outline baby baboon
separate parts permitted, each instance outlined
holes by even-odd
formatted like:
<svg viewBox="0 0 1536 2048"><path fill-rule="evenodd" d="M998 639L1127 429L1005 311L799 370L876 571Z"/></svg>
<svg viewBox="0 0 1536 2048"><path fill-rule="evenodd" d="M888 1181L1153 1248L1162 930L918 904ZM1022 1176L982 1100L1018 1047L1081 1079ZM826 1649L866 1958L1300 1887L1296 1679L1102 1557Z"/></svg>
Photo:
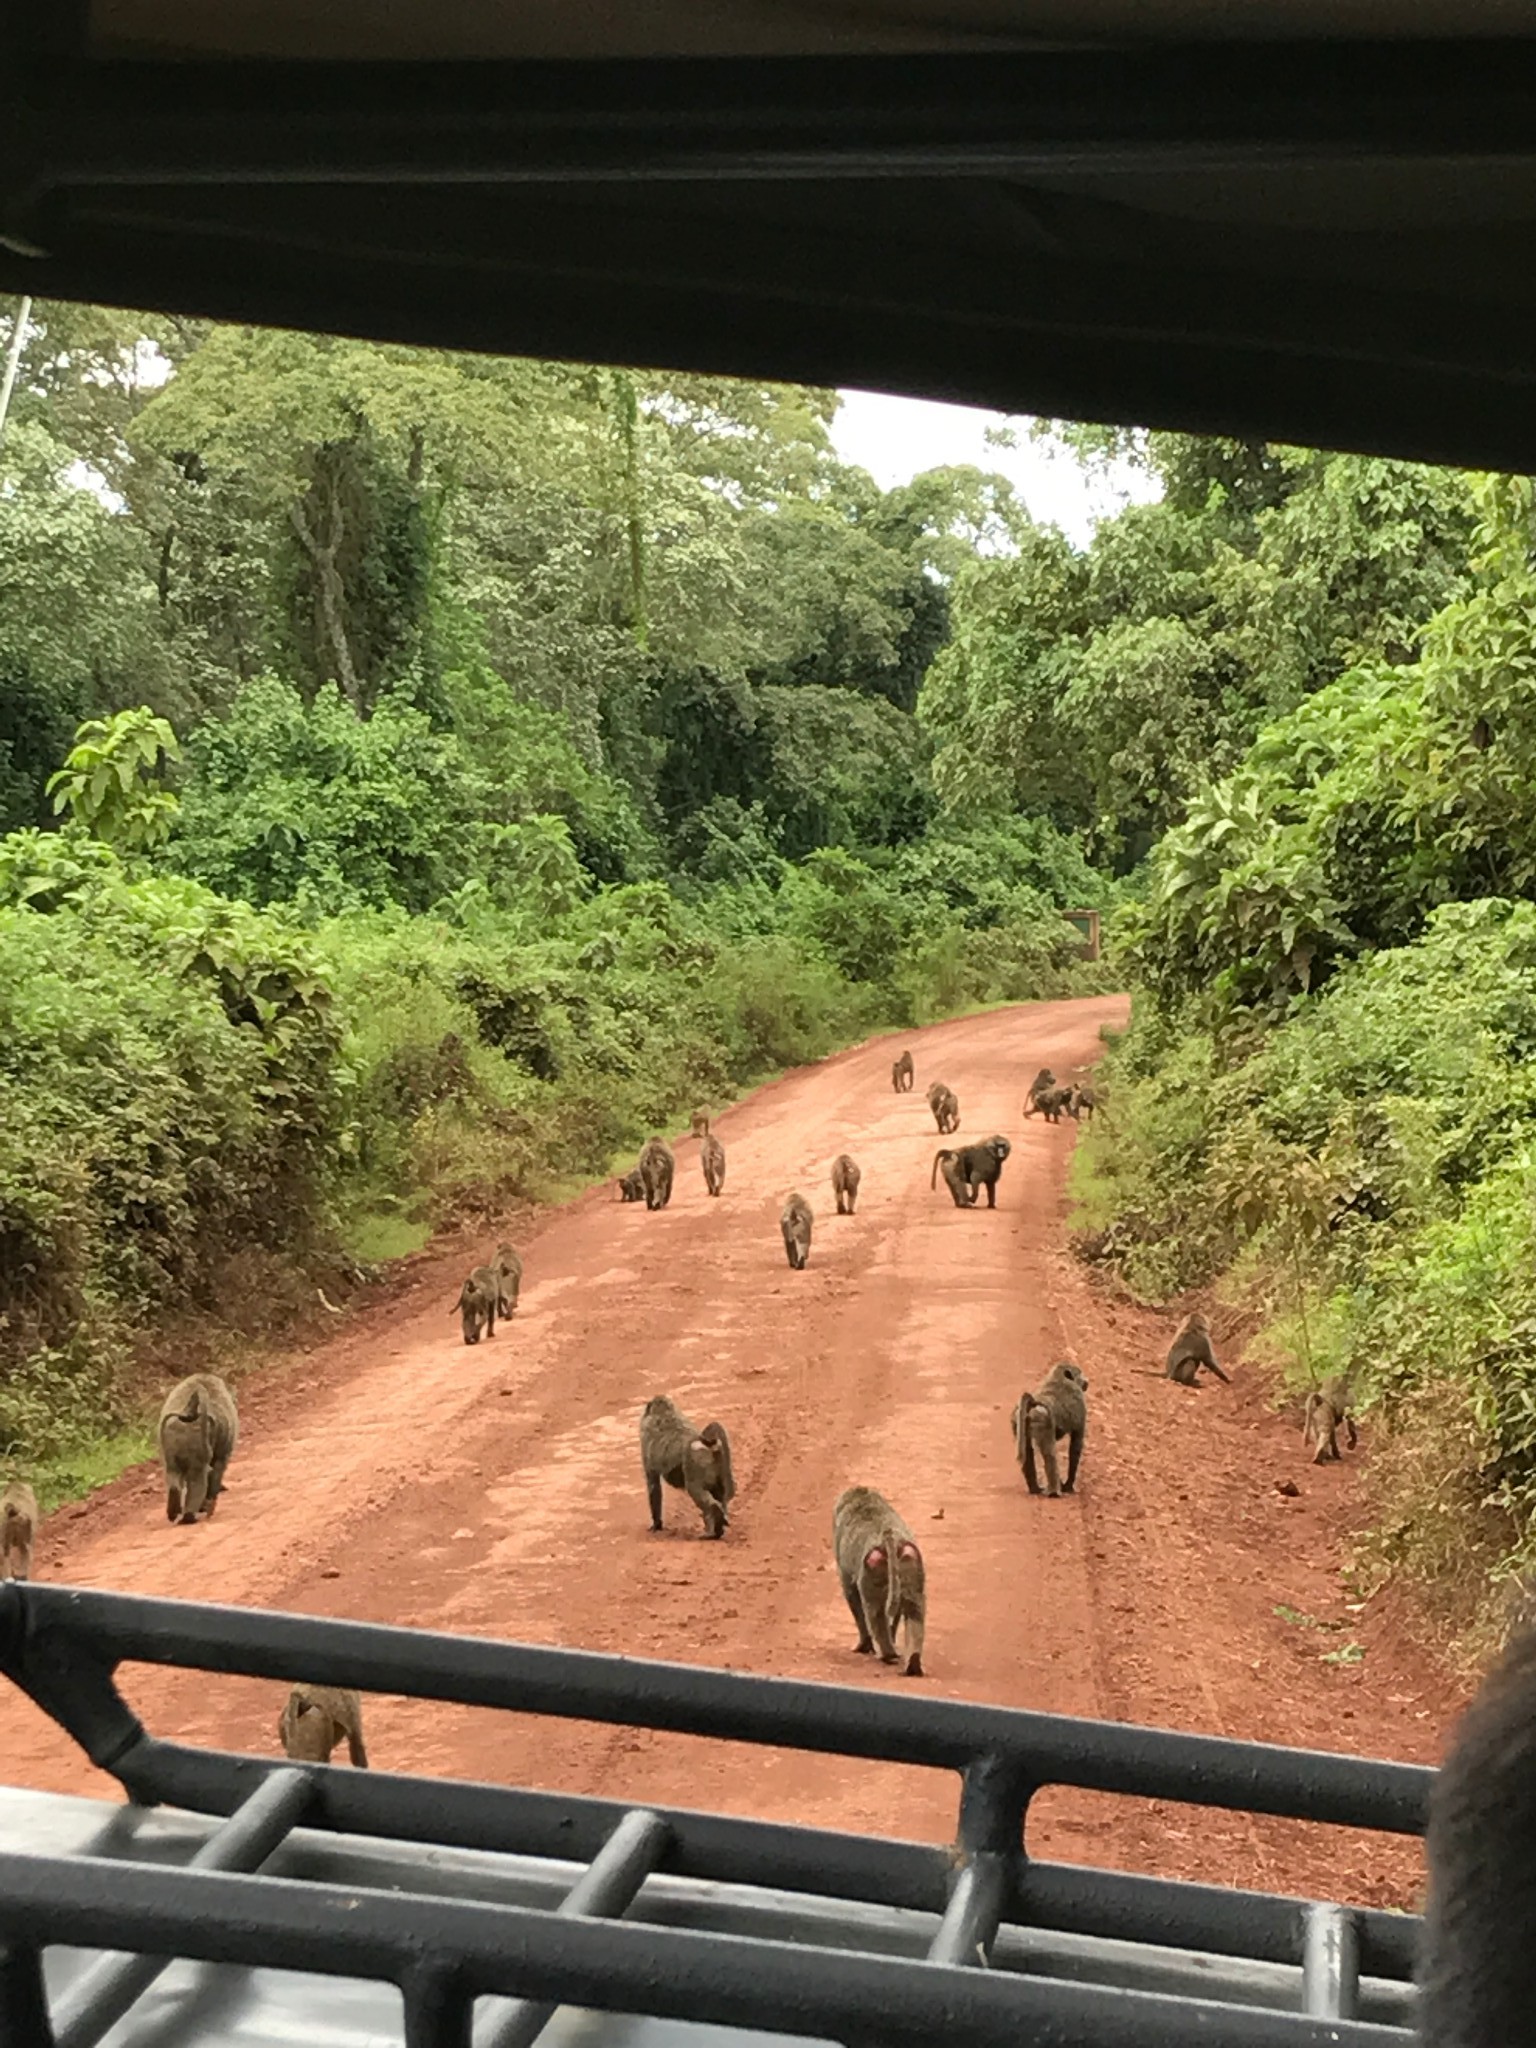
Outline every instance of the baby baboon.
<svg viewBox="0 0 1536 2048"><path fill-rule="evenodd" d="M211 1519L223 1486L225 1470L238 1438L238 1417L235 1399L224 1379L212 1374L196 1373L181 1381L165 1398L159 1419L158 1438L167 1486L167 1519L191 1525L204 1509Z"/></svg>
<svg viewBox="0 0 1536 2048"><path fill-rule="evenodd" d="M483 1326L486 1337L494 1337L496 1316L501 1304L501 1279L497 1268L482 1264L474 1269L464 1283L452 1313L460 1313L462 1320L463 1341L467 1345L478 1344Z"/></svg>
<svg viewBox="0 0 1536 2048"><path fill-rule="evenodd" d="M0 1579L28 1580L31 1575L34 1540L39 1521L38 1506L34 1490L29 1484L18 1479L8 1483L0 1494Z"/></svg>
<svg viewBox="0 0 1536 2048"><path fill-rule="evenodd" d="M1352 1415L1352 1396L1347 1374L1335 1374L1308 1393L1305 1405L1302 1429L1304 1445L1315 1435L1317 1446L1312 1462L1338 1461L1341 1456L1337 1442L1337 1430L1341 1426L1345 1429L1349 1448L1355 1449L1359 1437Z"/></svg>
<svg viewBox="0 0 1536 2048"><path fill-rule="evenodd" d="M662 1530L662 1482L686 1490L703 1517L707 1535L720 1538L729 1520L727 1509L735 1491L728 1436L722 1424L713 1420L698 1431L667 1396L657 1396L648 1401L640 1419L640 1444L653 1530Z"/></svg>
<svg viewBox="0 0 1536 2048"><path fill-rule="evenodd" d="M1047 1067L1042 1067L1030 1085L1023 1107L1023 1113L1026 1118L1030 1116L1041 1106L1040 1098L1054 1089L1056 1085L1055 1077L1053 1071Z"/></svg>
<svg viewBox="0 0 1536 2048"><path fill-rule="evenodd" d="M723 1145L714 1135L706 1133L701 1141L700 1160L707 1189L710 1196L718 1196L722 1191L725 1177L726 1157Z"/></svg>
<svg viewBox="0 0 1536 2048"><path fill-rule="evenodd" d="M1082 1114L1086 1113L1091 1120L1097 1105L1096 1093L1091 1087L1079 1085L1074 1087L1068 1109L1074 1120L1079 1120Z"/></svg>
<svg viewBox="0 0 1536 2048"><path fill-rule="evenodd" d="M796 1270L803 1269L807 1263L811 1240L813 1221L813 1212L803 1196L794 1191L787 1200L781 1213L781 1230L789 1265Z"/></svg>
<svg viewBox="0 0 1536 2048"><path fill-rule="evenodd" d="M913 1059L910 1050L906 1050L892 1065L892 1083L894 1092L908 1092L913 1088L915 1075Z"/></svg>
<svg viewBox="0 0 1536 2048"><path fill-rule="evenodd" d="M509 1243L502 1243L498 1249L492 1270L496 1276L498 1288L497 1311L504 1317L510 1317L517 1308L523 1269L521 1257Z"/></svg>
<svg viewBox="0 0 1536 2048"><path fill-rule="evenodd" d="M1011 1417L1019 1462L1031 1494L1041 1493L1034 1459L1037 1449L1044 1465L1047 1497L1073 1493L1086 1430L1086 1378L1076 1366L1064 1360L1052 1369L1035 1394L1024 1392ZM1060 1480L1056 1447L1059 1437L1070 1437L1067 1477L1064 1486Z"/></svg>
<svg viewBox="0 0 1536 2048"><path fill-rule="evenodd" d="M707 1138L711 1128L711 1119L707 1110L695 1109L692 1113L690 1121L690 1136L699 1139Z"/></svg>
<svg viewBox="0 0 1536 2048"><path fill-rule="evenodd" d="M1536 1942L1532 1942L1532 1881L1536 1866L1536 1632L1524 1628L1513 1637L1461 1720L1431 1791L1426 1839L1428 1895L1416 1974L1419 1990L1418 2040L1428 2048L1504 2048L1527 2039L1536 2005Z"/></svg>
<svg viewBox="0 0 1536 2048"><path fill-rule="evenodd" d="M939 1133L944 1135L951 1134L958 1129L959 1117L959 1102L954 1092L941 1082L935 1082L929 1088L928 1097Z"/></svg>
<svg viewBox="0 0 1536 2048"><path fill-rule="evenodd" d="M906 1675L920 1677L925 1627L925 1579L922 1555L907 1525L886 1499L874 1489L856 1485L845 1490L835 1503L833 1529L834 1552L844 1595L858 1631L857 1652L869 1655L877 1648L884 1663L900 1662L895 1643L897 1629L905 1623Z"/></svg>
<svg viewBox="0 0 1536 2048"><path fill-rule="evenodd" d="M369 1767L364 1743L360 1700L357 1691L296 1683L283 1710L278 1725L279 1739L289 1759L313 1763L328 1763L336 1746L345 1736L351 1763L360 1769Z"/></svg>
<svg viewBox="0 0 1536 2048"><path fill-rule="evenodd" d="M1198 1383L1198 1372L1203 1367L1207 1368L1225 1383L1230 1384L1230 1377L1217 1362L1212 1347L1208 1322L1203 1313L1195 1312L1188 1317L1177 1333L1167 1355L1165 1373L1167 1378L1187 1387L1195 1387Z"/></svg>
<svg viewBox="0 0 1536 2048"><path fill-rule="evenodd" d="M617 1182L622 1202L632 1202L642 1200L644 1196L644 1188L640 1169L636 1167L618 1178Z"/></svg>
<svg viewBox="0 0 1536 2048"><path fill-rule="evenodd" d="M837 1156L831 1168L831 1183L836 1203L836 1213L854 1215L862 1171L851 1156L845 1153Z"/></svg>
<svg viewBox="0 0 1536 2048"><path fill-rule="evenodd" d="M936 1178L941 1165L956 1206L966 1206L975 1204L979 1187L986 1186L989 1208L996 1207L996 1184L1004 1162L1011 1151L1010 1141L996 1134L983 1142L956 1150L942 1149L936 1154L930 1180L931 1189L936 1186Z"/></svg>
<svg viewBox="0 0 1536 2048"><path fill-rule="evenodd" d="M670 1200L675 1164L671 1150L659 1136L652 1136L641 1151L638 1164L647 1209L653 1211L665 1208Z"/></svg>

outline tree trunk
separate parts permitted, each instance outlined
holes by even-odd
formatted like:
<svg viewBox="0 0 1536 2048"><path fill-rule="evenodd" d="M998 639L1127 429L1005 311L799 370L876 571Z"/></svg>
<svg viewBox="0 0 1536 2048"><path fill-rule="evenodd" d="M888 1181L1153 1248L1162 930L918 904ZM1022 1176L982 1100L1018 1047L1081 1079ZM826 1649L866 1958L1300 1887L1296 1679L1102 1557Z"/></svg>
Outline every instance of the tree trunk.
<svg viewBox="0 0 1536 2048"><path fill-rule="evenodd" d="M330 532L327 544L322 544L305 513L306 499L294 499L289 506L290 523L314 568L323 631L332 656L336 680L354 708L361 708L361 692L346 629L346 592L336 561L340 538L341 514L334 478L330 488Z"/></svg>

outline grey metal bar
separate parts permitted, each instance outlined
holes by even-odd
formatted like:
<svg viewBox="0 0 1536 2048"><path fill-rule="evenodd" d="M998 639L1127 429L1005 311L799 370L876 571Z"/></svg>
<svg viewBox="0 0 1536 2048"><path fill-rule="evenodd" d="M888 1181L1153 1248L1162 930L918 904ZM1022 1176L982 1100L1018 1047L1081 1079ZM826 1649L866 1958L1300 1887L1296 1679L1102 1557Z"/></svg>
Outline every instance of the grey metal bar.
<svg viewBox="0 0 1536 2048"><path fill-rule="evenodd" d="M453 1968L424 1965L406 1976L402 1988L405 2010L405 2048L471 2048L473 2000Z"/></svg>
<svg viewBox="0 0 1536 2048"><path fill-rule="evenodd" d="M286 1767L273 1771L189 1861L191 1871L254 1872L301 1821L313 1795L313 1778L310 1771ZM171 1956L109 1953L84 1973L63 2000L53 2025L58 2048L92 2048L168 1965ZM17 2034L18 2042L31 2037Z"/></svg>
<svg viewBox="0 0 1536 2048"><path fill-rule="evenodd" d="M55 2048L55 2038L49 2019L39 1951L34 1945L19 1943L0 1943L0 2042L34 2044L34 2048Z"/></svg>
<svg viewBox="0 0 1536 2048"><path fill-rule="evenodd" d="M602 1849L556 1910L564 1917L614 1918L625 1912L667 1850L671 1830L656 1812L637 1808L624 1816ZM558 2002L494 2000L477 2033L475 2048L530 2048L558 2009Z"/></svg>
<svg viewBox="0 0 1536 2048"><path fill-rule="evenodd" d="M961 1965L986 1964L998 1929L1007 1875L1002 1860L992 1854L981 1854L960 1870L939 1928L927 1953L931 1962Z"/></svg>
<svg viewBox="0 0 1536 2048"><path fill-rule="evenodd" d="M1305 1913L1302 1971L1302 2011L1309 2017L1355 2019L1359 2009L1359 1943L1354 1913L1329 1902L1308 1904Z"/></svg>

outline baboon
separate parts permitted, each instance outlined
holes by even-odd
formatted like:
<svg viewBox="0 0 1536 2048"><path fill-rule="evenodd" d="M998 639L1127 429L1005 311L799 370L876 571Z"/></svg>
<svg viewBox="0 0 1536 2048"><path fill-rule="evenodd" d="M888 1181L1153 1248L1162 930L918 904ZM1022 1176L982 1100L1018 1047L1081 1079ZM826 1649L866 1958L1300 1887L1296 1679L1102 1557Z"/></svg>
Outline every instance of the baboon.
<svg viewBox="0 0 1536 2048"><path fill-rule="evenodd" d="M959 1117L959 1102L954 1092L941 1082L935 1082L928 1089L928 1098L940 1135L952 1134L958 1129Z"/></svg>
<svg viewBox="0 0 1536 2048"><path fill-rule="evenodd" d="M172 1523L193 1524L202 1511L211 1519L224 1483L224 1474L238 1437L238 1414L234 1395L222 1377L199 1372L184 1379L164 1398L157 1431L167 1488L167 1519Z"/></svg>
<svg viewBox="0 0 1536 2048"><path fill-rule="evenodd" d="M735 1492L728 1435L723 1425L713 1420L697 1431L668 1396L655 1396L647 1402L640 1421L640 1444L653 1530L662 1530L662 1482L687 1491L702 1515L707 1535L719 1539L729 1522L728 1505Z"/></svg>
<svg viewBox="0 0 1536 2048"><path fill-rule="evenodd" d="M714 1135L706 1134L701 1141L700 1160L707 1191L712 1196L718 1196L722 1191L725 1177L726 1157L723 1145Z"/></svg>
<svg viewBox="0 0 1536 2048"><path fill-rule="evenodd" d="M644 1196L644 1188L641 1174L638 1167L619 1177L617 1182L622 1202L632 1202L642 1200Z"/></svg>
<svg viewBox="0 0 1536 2048"><path fill-rule="evenodd" d="M695 1108L690 1119L690 1137L701 1139L708 1137L711 1129L711 1118L707 1111Z"/></svg>
<svg viewBox="0 0 1536 2048"><path fill-rule="evenodd" d="M1089 1086L1078 1085L1073 1088L1068 1110L1075 1120L1079 1120L1085 1111L1091 1120L1097 1106L1096 1092Z"/></svg>
<svg viewBox="0 0 1536 2048"><path fill-rule="evenodd" d="M39 1512L35 1492L29 1484L18 1479L8 1483L0 1494L0 1579L28 1580L31 1575L34 1542L39 1520Z"/></svg>
<svg viewBox="0 0 1536 2048"><path fill-rule="evenodd" d="M813 1221L813 1212L803 1196L794 1191L788 1198L781 1213L781 1230L789 1265L796 1270L803 1269L807 1263L811 1240Z"/></svg>
<svg viewBox="0 0 1536 2048"><path fill-rule="evenodd" d="M1070 1113L1074 1090L1069 1086L1058 1085L1042 1092L1035 1100L1037 1106L1048 1122L1059 1123L1064 1109Z"/></svg>
<svg viewBox="0 0 1536 2048"><path fill-rule="evenodd" d="M908 1092L913 1088L915 1075L914 1064L910 1050L906 1050L892 1065L892 1083L894 1092Z"/></svg>
<svg viewBox="0 0 1536 2048"><path fill-rule="evenodd" d="M858 1631L857 1653L872 1654L876 1648L885 1664L900 1662L895 1640L898 1627L905 1624L906 1676L923 1677L921 1658L925 1628L925 1576L922 1555L908 1526L887 1500L871 1487L855 1486L844 1490L835 1504L833 1526L834 1552L844 1595Z"/></svg>
<svg viewBox="0 0 1536 2048"><path fill-rule="evenodd" d="M1209 1324L1204 1314L1197 1311L1189 1316L1176 1334L1167 1355L1165 1373L1167 1378L1187 1387L1195 1387L1198 1383L1198 1372L1203 1367L1207 1368L1225 1383L1230 1384L1230 1377L1221 1367L1215 1357L1210 1338Z"/></svg>
<svg viewBox="0 0 1536 2048"><path fill-rule="evenodd" d="M450 1313L460 1313L462 1320L463 1341L467 1345L478 1344L483 1328L486 1337L494 1337L496 1316L501 1306L501 1277L497 1269L489 1264L475 1267L463 1284L459 1298Z"/></svg>
<svg viewBox="0 0 1536 2048"><path fill-rule="evenodd" d="M1057 1084L1053 1071L1047 1067L1042 1067L1030 1085L1023 1107L1023 1113L1026 1118L1030 1116L1041 1106L1040 1101L1041 1096L1053 1090Z"/></svg>
<svg viewBox="0 0 1536 2048"><path fill-rule="evenodd" d="M498 1290L497 1310L504 1318L512 1316L518 1305L523 1268L521 1257L509 1243L501 1243L492 1269L497 1278Z"/></svg>
<svg viewBox="0 0 1536 2048"><path fill-rule="evenodd" d="M641 1151L638 1164L647 1209L653 1211L665 1208L670 1201L675 1165L673 1153L659 1136L652 1136Z"/></svg>
<svg viewBox="0 0 1536 2048"><path fill-rule="evenodd" d="M834 1160L831 1171L831 1182L838 1214L854 1214L862 1171L850 1155L842 1153Z"/></svg>
<svg viewBox="0 0 1536 2048"><path fill-rule="evenodd" d="M1536 1866L1536 1632L1524 1627L1511 1639L1460 1722L1430 1793L1426 1843L1428 1894L1416 1972L1420 2000L1416 2039L1427 2048L1507 2048L1528 2038L1536 1999L1536 1944L1533 1940L1533 1878Z"/></svg>
<svg viewBox="0 0 1536 2048"><path fill-rule="evenodd" d="M1073 1493L1086 1430L1086 1377L1072 1362L1061 1361L1052 1369L1035 1394L1024 1392L1010 1417L1019 1461L1030 1494L1042 1492L1037 1476L1035 1454L1038 1449L1045 1471L1047 1498ZM1070 1437L1066 1484L1060 1481L1056 1445L1062 1436Z"/></svg>
<svg viewBox="0 0 1536 2048"><path fill-rule="evenodd" d="M279 1739L289 1759L313 1763L328 1763L338 1743L345 1737L351 1763L360 1769L369 1767L362 1730L362 1709L357 1691L305 1684L294 1685L277 1724Z"/></svg>
<svg viewBox="0 0 1536 2048"><path fill-rule="evenodd" d="M930 1180L931 1189L936 1186L937 1175L941 1165L956 1206L974 1205L979 1187L986 1186L988 1208L996 1207L996 1184L1004 1162L1011 1151L1010 1141L996 1134L986 1140L958 1150L942 1149L936 1154Z"/></svg>
<svg viewBox="0 0 1536 2048"><path fill-rule="evenodd" d="M1341 1456L1337 1442L1337 1431L1341 1425L1345 1429L1349 1448L1355 1449L1359 1437L1352 1415L1352 1396L1347 1374L1334 1374L1309 1393L1305 1404L1302 1429L1304 1445L1315 1435L1317 1447L1312 1462L1338 1461Z"/></svg>

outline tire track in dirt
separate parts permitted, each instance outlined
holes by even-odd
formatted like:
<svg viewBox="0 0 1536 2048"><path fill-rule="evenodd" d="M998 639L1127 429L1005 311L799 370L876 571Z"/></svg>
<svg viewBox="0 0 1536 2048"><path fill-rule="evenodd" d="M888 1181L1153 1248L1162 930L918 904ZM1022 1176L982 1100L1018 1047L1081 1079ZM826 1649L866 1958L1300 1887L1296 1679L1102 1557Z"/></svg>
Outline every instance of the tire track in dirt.
<svg viewBox="0 0 1536 2048"><path fill-rule="evenodd" d="M655 1216L594 1189L526 1234L522 1308L492 1341L466 1349L449 1312L468 1252L423 1260L405 1292L356 1318L332 1344L242 1390L243 1439L217 1520L194 1530L167 1529L154 1472L134 1474L45 1531L40 1576L882 1687L913 1684L857 1658L830 1556L830 1507L842 1485L861 1479L892 1495L929 1559L929 1693L1411 1757L1433 1756L1453 1706L1421 1659L1376 1623L1359 1666L1325 1667L1318 1644L1275 1618L1276 1604L1337 1621L1343 1601L1337 1570L1354 1484L1349 1467L1315 1476L1252 1380L1192 1395L1149 1377L1172 1324L1109 1299L1065 1253L1065 1179L1073 1130L1020 1117L1023 1088L1041 1063L1064 1073L1096 1056L1100 1024L1124 1020L1123 997L1016 1007L869 1044L773 1083L717 1120L729 1162L724 1196L706 1196L693 1142L680 1139L673 1205ZM948 1839L956 1790L948 1775L384 1698L369 1703L369 1749L380 1765ZM1419 1870L1417 1845L1054 1792L1031 1813L1030 1845L1060 1856L1338 1896L1407 1900ZM664 1535L650 1534L635 1437L639 1406L658 1390L730 1426L740 1489L725 1542L702 1542L692 1504L669 1492ZM1077 1498L1028 1499L1012 1453L1008 1409L1065 1350L1090 1374L1090 1434ZM151 1728L202 1742L271 1753L281 1688L138 1669L123 1683ZM1014 1140L996 1211L960 1211L927 1184L937 1138L922 1090L937 1076L960 1094L963 1142L999 1129ZM0 1695L0 1739L12 1783L111 1791L26 1702ZM786 1267L776 1215L794 1185L818 1213L809 1269ZM865 1169L857 1216L836 1218L827 1172L842 1149ZM914 1047L917 1090L893 1095L889 1062L903 1041ZM1303 1497L1281 1502L1271 1479L1297 1475Z"/></svg>

